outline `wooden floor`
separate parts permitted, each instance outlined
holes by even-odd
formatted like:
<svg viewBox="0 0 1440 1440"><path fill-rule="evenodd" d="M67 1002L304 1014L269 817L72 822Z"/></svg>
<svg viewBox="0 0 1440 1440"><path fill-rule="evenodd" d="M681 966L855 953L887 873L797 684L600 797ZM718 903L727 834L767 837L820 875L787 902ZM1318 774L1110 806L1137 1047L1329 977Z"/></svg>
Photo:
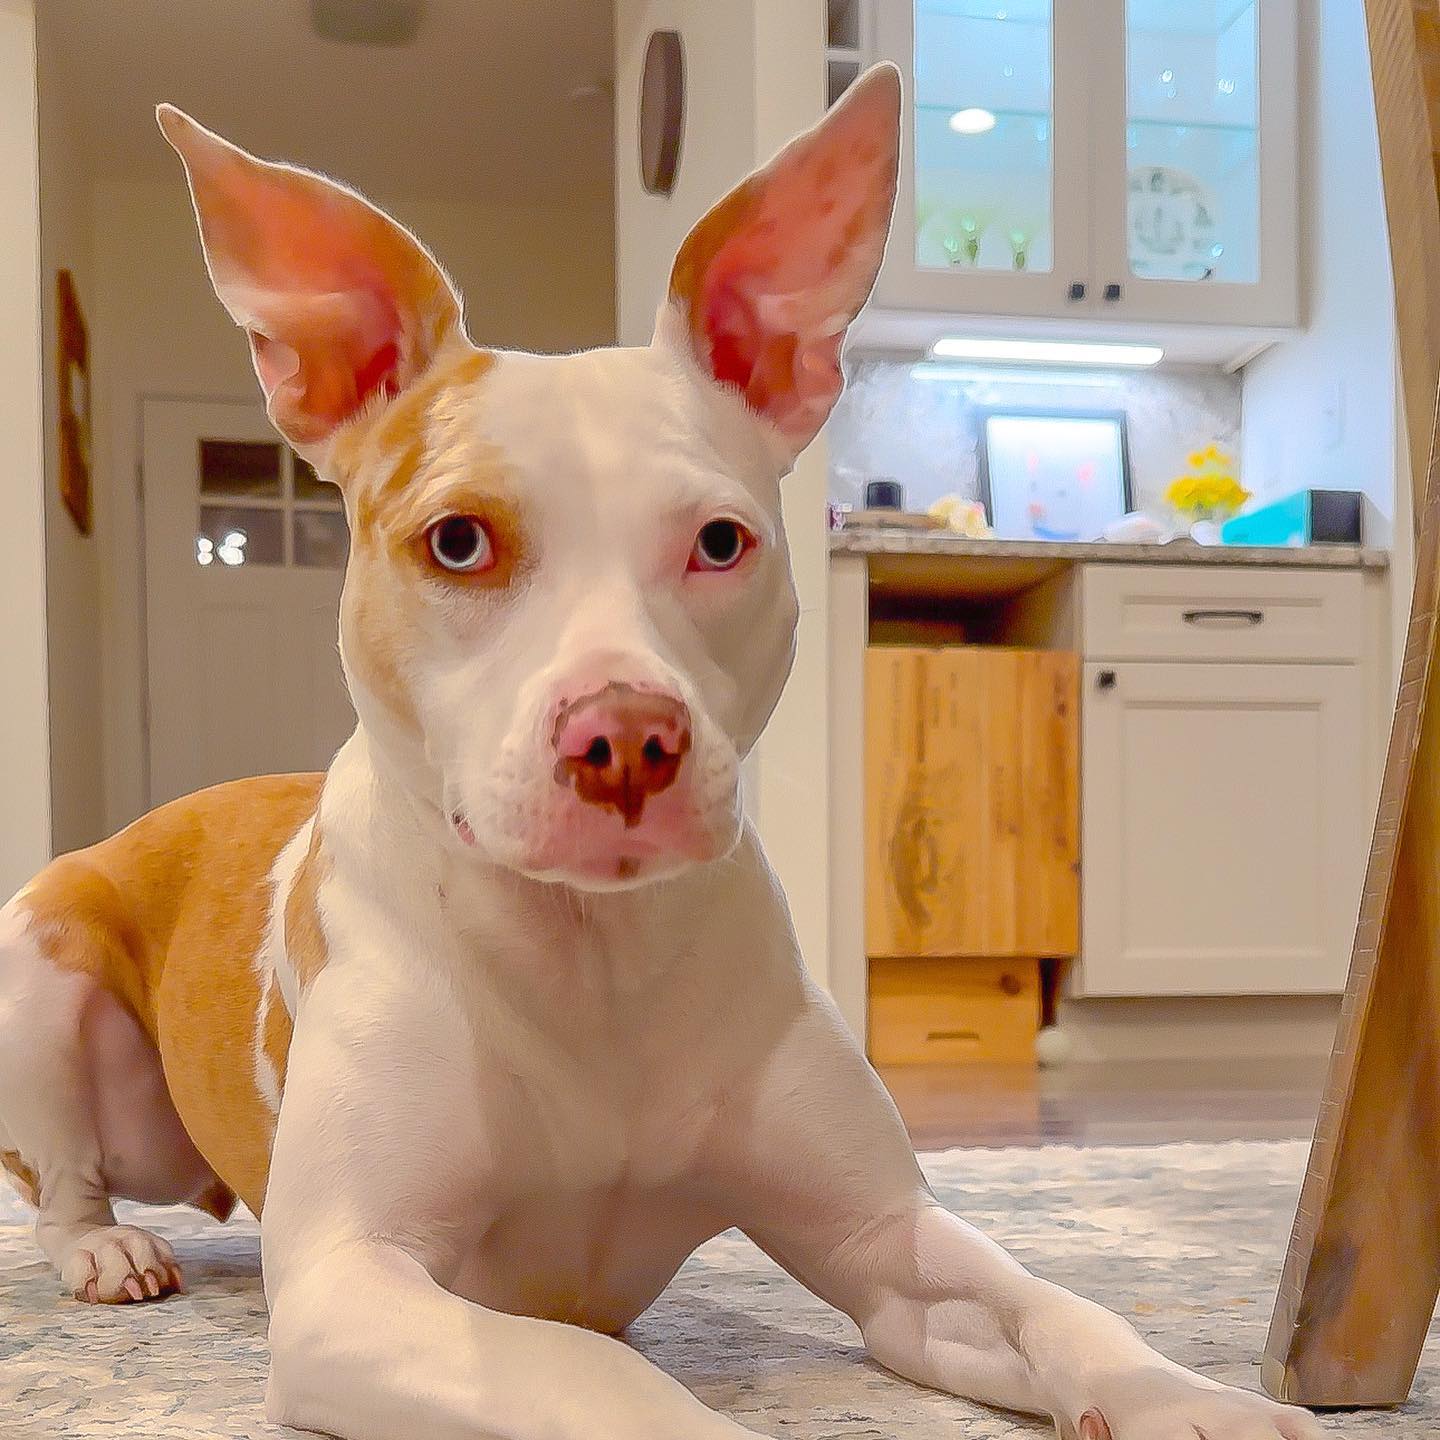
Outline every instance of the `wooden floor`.
<svg viewBox="0 0 1440 1440"><path fill-rule="evenodd" d="M919 1150L954 1146L1036 1146L1046 1144L1136 1144L1243 1139L1307 1139L1311 1137L1326 1067L1323 1060L1274 1059L1236 1062L1133 1062L1111 1065L1073 1064L1052 1070L980 1065L888 1067L881 1071Z"/></svg>

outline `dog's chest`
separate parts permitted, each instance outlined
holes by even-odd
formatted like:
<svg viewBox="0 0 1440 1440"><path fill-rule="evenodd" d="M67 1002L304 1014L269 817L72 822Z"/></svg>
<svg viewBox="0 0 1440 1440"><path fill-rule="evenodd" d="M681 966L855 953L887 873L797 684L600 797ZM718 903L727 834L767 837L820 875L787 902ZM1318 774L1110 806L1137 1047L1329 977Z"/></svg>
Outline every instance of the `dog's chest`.
<svg viewBox="0 0 1440 1440"><path fill-rule="evenodd" d="M691 1251L724 1227L687 1187L646 1188L623 1182L605 1190L562 1189L530 1195L506 1210L462 1258L451 1288L481 1304L508 1312L577 1324L612 1334L624 1328L652 1303Z"/></svg>
<svg viewBox="0 0 1440 1440"><path fill-rule="evenodd" d="M532 1034L509 1077L491 1076L503 1088L486 1108L500 1123L497 1149L506 1175L495 1192L493 1172L483 1182L489 1192L483 1227L477 1227L460 1256L455 1288L487 1306L612 1332L626 1326L652 1302L691 1251L729 1223L713 1187L713 1157L725 1107L714 1076L695 1054L675 1053L661 1035L615 1035L598 1055L591 1046L604 1042L598 1033L579 1046L573 1031L562 1044Z"/></svg>
<svg viewBox="0 0 1440 1440"><path fill-rule="evenodd" d="M715 1183L717 1145L728 1122L727 1097L737 1082L736 1050L719 967L674 929L659 940L642 925L634 942L562 923L543 913L501 926L492 910L483 925L461 927L445 1002L411 1028L428 1035L428 1053L465 1056L420 1110L428 1127L443 1113L455 1167L436 1211L443 1230L454 1227L443 1284L486 1307L614 1331L624 1327L651 1303L692 1250L732 1221Z"/></svg>

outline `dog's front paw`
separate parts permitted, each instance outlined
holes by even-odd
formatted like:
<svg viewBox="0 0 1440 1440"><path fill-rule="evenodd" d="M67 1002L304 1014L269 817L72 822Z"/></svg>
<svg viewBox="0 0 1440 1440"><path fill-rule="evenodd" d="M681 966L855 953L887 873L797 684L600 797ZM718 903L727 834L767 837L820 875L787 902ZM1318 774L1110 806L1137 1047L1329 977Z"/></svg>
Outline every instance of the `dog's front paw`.
<svg viewBox="0 0 1440 1440"><path fill-rule="evenodd" d="M175 1254L167 1242L141 1229L128 1226L110 1226L96 1229L84 1235L62 1265L62 1282L75 1298L87 1303L118 1304L147 1300L183 1290L183 1279Z"/></svg>
<svg viewBox="0 0 1440 1440"><path fill-rule="evenodd" d="M1304 1410L1279 1404L1255 1393L1217 1385L1180 1369L1159 1368L1109 1378L1097 1388L1097 1403L1082 1414L1073 1429L1074 1440L1240 1440L1322 1440L1323 1432L1315 1418Z"/></svg>

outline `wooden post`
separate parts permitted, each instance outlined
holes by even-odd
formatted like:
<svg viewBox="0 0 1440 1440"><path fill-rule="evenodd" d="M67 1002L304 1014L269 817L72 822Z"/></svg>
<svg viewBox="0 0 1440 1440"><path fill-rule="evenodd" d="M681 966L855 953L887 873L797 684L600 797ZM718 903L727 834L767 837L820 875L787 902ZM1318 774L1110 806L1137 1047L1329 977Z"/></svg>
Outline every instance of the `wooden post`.
<svg viewBox="0 0 1440 1440"><path fill-rule="evenodd" d="M1262 1383L1275 1397L1315 1407L1396 1405L1406 1400L1440 1289L1440 666L1433 655L1440 572L1440 483L1431 483L1416 558L1417 585L1392 737L1340 1028L1262 1368Z"/></svg>
<svg viewBox="0 0 1440 1440"><path fill-rule="evenodd" d="M1436 140L1428 117L1427 87L1440 85L1440 27L1436 23L1436 0L1366 0L1380 155L1396 297L1397 341L1417 532L1424 502L1424 478L1428 473L1432 420L1440 376L1440 209L1436 202ZM1430 96L1440 111L1440 92Z"/></svg>
<svg viewBox="0 0 1440 1440"><path fill-rule="evenodd" d="M1440 1289L1440 659L1436 659L1440 569L1440 464L1434 415L1440 371L1440 218L1416 27L1417 0L1366 0L1396 292L1398 343L1417 526L1414 596L1388 757L1339 1032L1265 1355L1261 1381L1276 1397L1318 1408L1396 1406L1407 1398Z"/></svg>

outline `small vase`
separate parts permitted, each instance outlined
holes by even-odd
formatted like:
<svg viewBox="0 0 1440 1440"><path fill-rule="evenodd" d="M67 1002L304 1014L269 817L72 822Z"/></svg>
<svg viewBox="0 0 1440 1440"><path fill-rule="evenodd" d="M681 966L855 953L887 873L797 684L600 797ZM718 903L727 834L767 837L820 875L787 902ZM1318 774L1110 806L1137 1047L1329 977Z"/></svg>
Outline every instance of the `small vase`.
<svg viewBox="0 0 1440 1440"><path fill-rule="evenodd" d="M1207 546L1213 546L1222 544L1222 522L1214 519L1202 519L1194 522L1190 527L1190 536L1196 543Z"/></svg>

